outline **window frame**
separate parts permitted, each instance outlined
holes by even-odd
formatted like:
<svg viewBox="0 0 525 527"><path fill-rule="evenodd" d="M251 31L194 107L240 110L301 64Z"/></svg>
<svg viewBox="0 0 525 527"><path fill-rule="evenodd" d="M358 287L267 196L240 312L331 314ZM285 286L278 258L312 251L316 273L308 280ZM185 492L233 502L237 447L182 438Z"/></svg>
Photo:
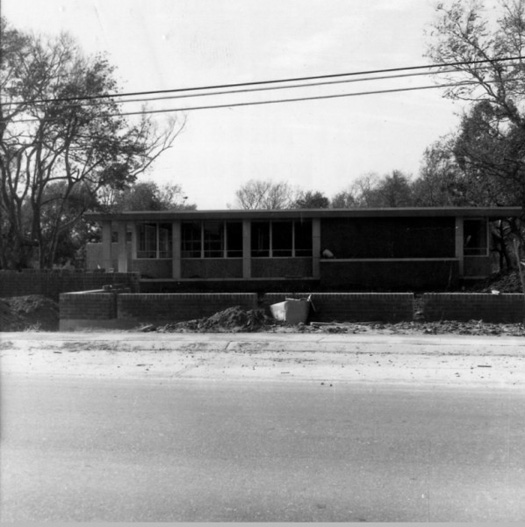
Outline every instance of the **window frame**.
<svg viewBox="0 0 525 527"><path fill-rule="evenodd" d="M490 255L489 223L487 218L464 218L463 223L463 253L464 257L486 257ZM467 237L467 231L466 224L475 222L482 224L479 229L478 233L484 232L484 245L481 246L467 247L468 240Z"/></svg>
<svg viewBox="0 0 525 527"><path fill-rule="evenodd" d="M136 260L169 260L173 259L173 224L168 222L139 222L136 226L136 235L137 239L136 256ZM146 228L150 228L155 227L155 232L154 239L148 239ZM141 250L141 244L142 240L141 233L141 229L144 229L144 242L147 248L149 242L152 248ZM161 240L161 229L165 229L167 236Z"/></svg>
<svg viewBox="0 0 525 527"><path fill-rule="evenodd" d="M309 220L282 219L284 220L267 220L251 221L252 226L256 223L269 225L269 247L266 255L256 255L253 246L253 237L252 240L252 245L250 253L252 258L270 258L274 259L291 258L313 258L313 222ZM289 255L275 255L275 251L283 252L287 250L282 248L275 249L274 244L274 226L276 226L280 223L291 223L291 246ZM302 247L298 248L297 245L298 240L297 233L297 226L306 223L310 226L309 230L310 234L310 246L306 249Z"/></svg>
<svg viewBox="0 0 525 527"><path fill-rule="evenodd" d="M188 260L195 259L199 260L224 259L242 259L243 255L242 242L242 221L234 220L197 220L192 222L186 221L181 222L181 259ZM187 240L184 240L184 223L192 223L199 224L199 246L198 255L185 255L184 247ZM221 247L217 250L207 248L207 244L214 242L210 239L207 240L205 234L205 224L212 225L220 225L220 241ZM229 247L229 227L237 224L240 226L241 244L241 248L233 249Z"/></svg>

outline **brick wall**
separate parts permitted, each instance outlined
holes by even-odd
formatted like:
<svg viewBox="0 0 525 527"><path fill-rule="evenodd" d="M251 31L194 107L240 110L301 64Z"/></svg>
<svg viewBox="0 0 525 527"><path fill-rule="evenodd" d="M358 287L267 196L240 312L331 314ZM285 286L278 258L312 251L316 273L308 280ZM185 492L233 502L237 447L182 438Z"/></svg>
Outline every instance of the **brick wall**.
<svg viewBox="0 0 525 527"><path fill-rule="evenodd" d="M413 317L413 309L414 295L410 293L312 293L312 301L316 311L311 313L310 320L324 322L336 321L341 322L356 322L375 321L388 322L411 321ZM295 298L307 298L308 294L267 293L264 297L262 302L267 308L272 304L284 301L286 297Z"/></svg>
<svg viewBox="0 0 525 527"><path fill-rule="evenodd" d="M60 293L101 289L103 285L112 285L121 284L130 288L133 293L140 290L138 273L108 273L97 271L90 272L80 271L53 270L49 271L31 270L24 270L20 272L14 271L0 271L0 297L7 297L31 295L36 294L46 296L58 302Z"/></svg>
<svg viewBox="0 0 525 527"><path fill-rule="evenodd" d="M229 307L240 306L246 309L254 309L257 305L257 295L253 293L176 293L174 294L119 294L117 300L117 311L119 319L131 319L142 322L174 322L195 319L210 316Z"/></svg>
<svg viewBox="0 0 525 527"><path fill-rule="evenodd" d="M502 294L496 295L480 293L428 293L423 295L423 311L425 320L429 321L444 320L455 320L460 321L479 320L496 323L523 323L525 316L524 298L522 294Z"/></svg>
<svg viewBox="0 0 525 527"><path fill-rule="evenodd" d="M116 318L117 314L117 294L110 292L97 292L95 293L64 293L60 295L59 307L60 319L97 320L107 320Z"/></svg>

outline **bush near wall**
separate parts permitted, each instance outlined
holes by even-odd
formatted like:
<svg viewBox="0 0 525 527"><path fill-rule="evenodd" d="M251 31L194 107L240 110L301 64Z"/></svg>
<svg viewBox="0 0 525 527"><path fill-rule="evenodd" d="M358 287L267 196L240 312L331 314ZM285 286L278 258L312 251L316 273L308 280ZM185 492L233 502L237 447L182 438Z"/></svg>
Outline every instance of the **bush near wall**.
<svg viewBox="0 0 525 527"><path fill-rule="evenodd" d="M140 292L139 273L107 273L103 271L61 270L51 270L47 271L37 270L9 271L1 270L0 275L0 297L8 297L32 295L43 295L57 302L61 293L70 292L86 291L100 289L105 285L113 285L122 284L133 292Z"/></svg>
<svg viewBox="0 0 525 527"><path fill-rule="evenodd" d="M473 293L428 293L423 295L423 313L425 321L454 320L461 321L478 320L494 323L523 323L525 316L525 310L524 295L516 293L501 294Z"/></svg>
<svg viewBox="0 0 525 527"><path fill-rule="evenodd" d="M315 312L311 312L310 318L312 321L329 322L335 321L342 322L368 322L372 321L391 322L409 321L413 320L414 302L414 295L410 293L312 293L312 302L315 308ZM263 299L263 303L268 309L271 304L282 302L287 298L307 298L310 294L274 293L266 293Z"/></svg>

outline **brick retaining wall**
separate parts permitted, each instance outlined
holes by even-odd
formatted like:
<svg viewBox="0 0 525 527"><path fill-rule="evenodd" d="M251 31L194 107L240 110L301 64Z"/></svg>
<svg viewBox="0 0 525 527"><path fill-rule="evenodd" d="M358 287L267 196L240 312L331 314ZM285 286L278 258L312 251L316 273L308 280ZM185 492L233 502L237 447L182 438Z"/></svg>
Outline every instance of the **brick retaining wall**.
<svg viewBox="0 0 525 527"><path fill-rule="evenodd" d="M524 296L516 293L495 295L483 293L428 293L423 295L423 312L425 321L452 320L462 321L477 320L495 323L523 323L525 316Z"/></svg>
<svg viewBox="0 0 525 527"><path fill-rule="evenodd" d="M240 306L245 309L253 309L257 307L257 295L253 293L175 293L173 294L119 294L117 298L117 313L119 319L130 319L142 322L172 322L190 320L210 316L229 307Z"/></svg>
<svg viewBox="0 0 525 527"><path fill-rule="evenodd" d="M366 322L375 321L388 322L411 321L413 317L413 309L414 295L410 293L312 293L312 301L316 311L311 313L310 320L324 322ZM283 301L286 297L295 298L307 298L309 294L266 293L262 302L266 306Z"/></svg>
<svg viewBox="0 0 525 527"><path fill-rule="evenodd" d="M78 293L65 293L60 295L59 309L60 315L60 319L93 320L107 320L117 318L117 294L112 292L80 292Z"/></svg>
<svg viewBox="0 0 525 527"><path fill-rule="evenodd" d="M175 322L206 317L233 306L240 306L246 309L257 308L257 293L185 293L163 294L134 294L118 292L86 292L81 293L65 293L60 295L60 329L73 329L80 327L133 327L143 323ZM316 311L311 314L310 320L322 322L396 322L413 320L414 297L413 293L312 293L312 299ZM428 293L423 296L423 314L426 321L447 320L456 320L460 321L477 320L500 323L522 323L525 315L524 297L520 294L508 294ZM288 298L307 298L309 293L267 293L261 299L260 305L268 310L271 304L281 302Z"/></svg>
<svg viewBox="0 0 525 527"><path fill-rule="evenodd" d="M10 271L1 270L0 275L0 297L8 297L32 295L43 295L58 302L60 293L86 291L100 289L104 285L123 284L133 292L140 292L139 273L108 273L100 271L87 272L83 271L52 270L46 271L36 270Z"/></svg>

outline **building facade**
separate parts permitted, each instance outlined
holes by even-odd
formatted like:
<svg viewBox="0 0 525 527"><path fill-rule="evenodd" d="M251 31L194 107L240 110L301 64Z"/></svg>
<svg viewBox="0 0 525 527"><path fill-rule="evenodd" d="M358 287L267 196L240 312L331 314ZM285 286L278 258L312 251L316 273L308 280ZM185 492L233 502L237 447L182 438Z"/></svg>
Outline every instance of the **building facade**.
<svg viewBox="0 0 525 527"><path fill-rule="evenodd" d="M305 289L358 291L369 290L415 290L444 289L456 286L461 280L486 278L491 272L490 243L490 222L521 215L521 208L443 208L349 209L219 211L140 212L113 214L89 213L86 218L102 224L102 243L88 245L87 256L88 268L100 267L121 272L139 272L143 284L163 283L164 290L169 290L169 284L177 284L178 290L196 284L203 286L214 284L221 289L248 287L253 290L256 283L264 283L265 290L277 289L280 282L303 284Z"/></svg>

